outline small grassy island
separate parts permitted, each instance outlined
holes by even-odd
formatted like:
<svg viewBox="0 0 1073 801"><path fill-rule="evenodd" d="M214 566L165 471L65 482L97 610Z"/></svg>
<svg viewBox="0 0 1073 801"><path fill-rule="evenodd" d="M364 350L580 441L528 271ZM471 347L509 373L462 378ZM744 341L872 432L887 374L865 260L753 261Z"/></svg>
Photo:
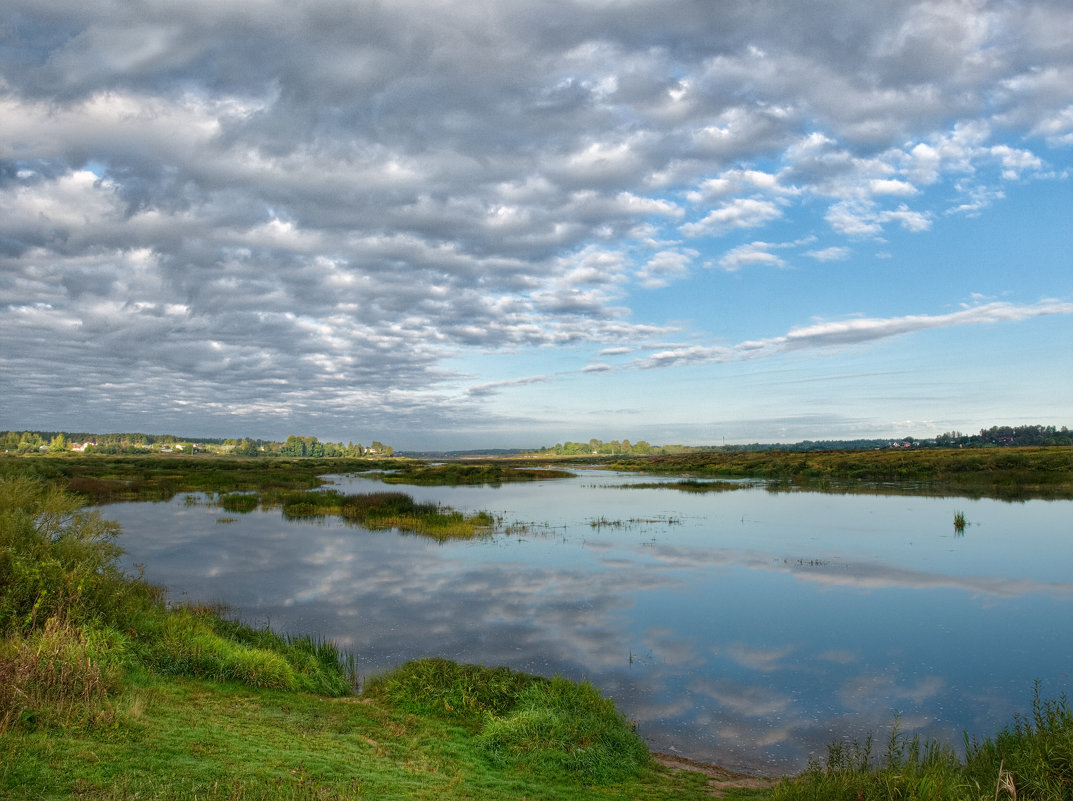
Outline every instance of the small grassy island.
<svg viewBox="0 0 1073 801"><path fill-rule="evenodd" d="M297 465L192 457L188 459L20 459L0 464L0 797L11 799L310 799L708 799L717 794L739 798L806 799L1073 799L1073 713L1066 699L1035 699L1030 712L990 739L969 742L961 756L946 746L893 732L884 747L839 741L802 775L768 781L651 754L628 722L593 685L437 659L416 660L358 686L354 660L330 642L251 628L214 607L165 605L163 590L119 569L118 527L86 504L133 497L172 497L178 492L209 492L224 509L236 512L278 507L286 517L337 515L368 528L395 528L427 535L477 535L499 524L484 512L468 516L394 492L353 495L315 490L324 474L341 472L339 463ZM1015 473L1034 463L1042 475L1054 470L1053 487L1069 481L1070 462L1013 453ZM649 469L739 475L741 467L655 463Z"/></svg>

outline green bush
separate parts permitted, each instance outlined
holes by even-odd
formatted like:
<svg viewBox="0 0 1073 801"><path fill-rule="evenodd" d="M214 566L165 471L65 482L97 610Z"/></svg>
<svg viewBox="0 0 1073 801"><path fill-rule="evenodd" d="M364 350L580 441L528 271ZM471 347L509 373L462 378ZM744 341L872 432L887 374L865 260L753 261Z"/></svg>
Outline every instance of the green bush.
<svg viewBox="0 0 1073 801"><path fill-rule="evenodd" d="M103 520L99 512L83 510L79 499L31 477L0 477L0 633L25 633L38 629L49 619L57 616L77 624L95 621L124 628L127 620L158 598L158 591L124 574L115 562L122 551L114 542L119 530L117 523Z"/></svg>

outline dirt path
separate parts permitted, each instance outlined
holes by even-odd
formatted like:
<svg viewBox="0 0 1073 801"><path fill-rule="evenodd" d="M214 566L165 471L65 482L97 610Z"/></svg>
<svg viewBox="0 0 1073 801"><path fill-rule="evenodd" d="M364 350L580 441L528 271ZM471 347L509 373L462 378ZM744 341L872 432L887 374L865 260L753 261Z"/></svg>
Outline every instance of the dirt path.
<svg viewBox="0 0 1073 801"><path fill-rule="evenodd" d="M773 787L777 783L776 779L753 776L736 772L718 766L698 762L683 757L662 753L654 753L653 756L657 763L673 771L688 771L701 773L708 778L708 784L714 796L721 797L727 789L765 789Z"/></svg>

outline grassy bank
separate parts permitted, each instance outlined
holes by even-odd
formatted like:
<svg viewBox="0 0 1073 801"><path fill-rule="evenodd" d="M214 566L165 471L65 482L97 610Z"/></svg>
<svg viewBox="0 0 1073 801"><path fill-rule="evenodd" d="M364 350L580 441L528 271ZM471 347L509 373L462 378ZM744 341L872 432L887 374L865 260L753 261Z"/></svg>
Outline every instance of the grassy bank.
<svg viewBox="0 0 1073 801"><path fill-rule="evenodd" d="M329 643L306 637L284 637L228 620L211 607L164 607L160 590L117 568L116 526L82 507L80 499L30 476L0 477L0 796L7 798L187 799L482 798L700 798L704 779L659 769L625 719L590 685L434 660L416 661L370 683L363 696L354 696L353 662Z"/></svg>
<svg viewBox="0 0 1073 801"><path fill-rule="evenodd" d="M434 659L420 660L368 681L361 695L354 695L354 662L328 642L306 637L284 637L235 622L208 607L164 607L161 590L117 569L116 526L81 506L82 500L30 476L0 477L0 797L14 799L664 799L710 799L713 779L700 765L668 770L650 756L628 723L592 685ZM731 781L732 795L786 799L1073 800L1073 715L1065 698L1049 702L1036 696L1029 714L992 738L970 742L963 758L946 746L892 733L884 756L873 755L872 743L835 743L825 760L767 790Z"/></svg>
<svg viewBox="0 0 1073 801"><path fill-rule="evenodd" d="M620 459L605 465L610 469L707 477L759 478L819 489L826 487L840 492L852 489L851 485L888 485L892 491L932 491L976 497L984 496L1010 499L1039 498L1073 498L1073 447L1044 448L942 449L859 451L774 452L709 452ZM696 486L682 485L681 490L698 491Z"/></svg>
<svg viewBox="0 0 1073 801"><path fill-rule="evenodd" d="M61 486L95 504L125 501L166 501L181 493L222 493L244 491L297 491L313 489L324 484L324 475L387 469L399 466L400 460L349 459L342 458L324 459L244 458L207 455L141 456L73 455L57 456L40 455L22 457L0 456L0 475L35 475L53 486Z"/></svg>

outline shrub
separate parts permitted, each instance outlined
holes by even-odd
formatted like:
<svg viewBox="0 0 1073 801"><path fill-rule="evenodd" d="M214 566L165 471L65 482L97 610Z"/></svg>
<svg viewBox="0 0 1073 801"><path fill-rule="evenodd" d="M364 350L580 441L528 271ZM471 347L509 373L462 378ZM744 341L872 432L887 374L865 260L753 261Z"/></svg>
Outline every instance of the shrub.
<svg viewBox="0 0 1073 801"><path fill-rule="evenodd" d="M41 627L46 620L55 617L66 619L75 624L97 621L122 627L126 619L155 600L156 590L123 574L115 562L121 551L114 541L119 529L116 523L102 520L99 512L81 509L78 497L47 486L37 479L16 476L0 478L0 633L27 633Z"/></svg>

